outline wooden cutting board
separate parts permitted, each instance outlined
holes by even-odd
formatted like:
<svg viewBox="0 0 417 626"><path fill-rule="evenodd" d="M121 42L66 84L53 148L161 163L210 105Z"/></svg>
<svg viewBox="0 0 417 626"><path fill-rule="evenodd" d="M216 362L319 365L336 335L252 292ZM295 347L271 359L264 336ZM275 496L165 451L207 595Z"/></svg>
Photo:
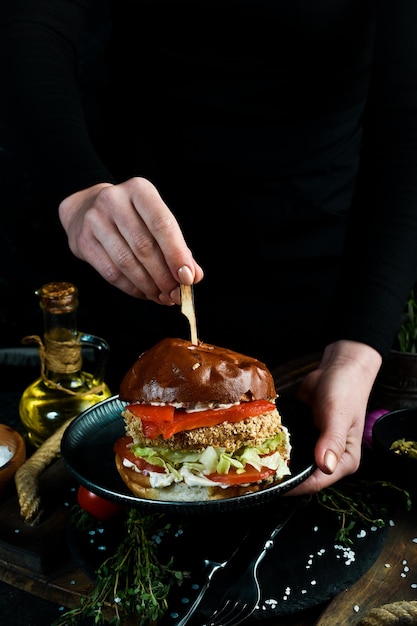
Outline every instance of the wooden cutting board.
<svg viewBox="0 0 417 626"><path fill-rule="evenodd" d="M317 626L355 626L374 608L383 605L403 601L417 601L417 511L415 506L412 512L399 512L393 527L389 530L383 550L375 562L364 576L349 588L337 595L330 603L317 621Z"/></svg>
<svg viewBox="0 0 417 626"><path fill-rule="evenodd" d="M68 505L65 496L73 482L61 459L49 467L42 475L39 481L39 485L44 513L41 522L36 527L25 524L21 515L17 496L14 492L0 504L0 559L9 565L15 565L28 570L34 574L47 574L63 564L69 555L65 534L65 522L68 511Z"/></svg>

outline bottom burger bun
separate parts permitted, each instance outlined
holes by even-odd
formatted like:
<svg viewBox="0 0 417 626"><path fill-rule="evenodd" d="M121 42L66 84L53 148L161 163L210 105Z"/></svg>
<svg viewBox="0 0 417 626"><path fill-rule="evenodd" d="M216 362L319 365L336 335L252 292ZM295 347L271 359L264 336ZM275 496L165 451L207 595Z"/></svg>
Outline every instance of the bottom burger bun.
<svg viewBox="0 0 417 626"><path fill-rule="evenodd" d="M115 442L114 451L117 470L130 491L140 498L168 501L199 501L218 500L257 491L267 484L275 484L290 474L290 434L283 424L275 403L277 395L273 378L266 365L253 358L222 348L201 342L197 345L181 339L165 339L141 355L126 374L121 384L119 398L127 404L122 413L125 424L125 436Z"/></svg>

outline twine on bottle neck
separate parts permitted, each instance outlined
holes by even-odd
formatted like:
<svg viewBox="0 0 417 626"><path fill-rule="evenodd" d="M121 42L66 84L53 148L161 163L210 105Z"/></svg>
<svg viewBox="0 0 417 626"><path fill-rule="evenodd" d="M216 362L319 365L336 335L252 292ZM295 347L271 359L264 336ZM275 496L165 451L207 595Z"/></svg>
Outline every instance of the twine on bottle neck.
<svg viewBox="0 0 417 626"><path fill-rule="evenodd" d="M41 363L41 379L50 386L67 394L73 396L82 397L103 391L105 386L104 381L92 388L85 391L76 391L66 388L47 377L47 371L55 372L61 374L70 374L80 371L82 367L82 361L81 344L76 339L55 341L45 336L43 343L41 338L37 335L30 335L22 338L22 344L37 344L39 349L39 355Z"/></svg>

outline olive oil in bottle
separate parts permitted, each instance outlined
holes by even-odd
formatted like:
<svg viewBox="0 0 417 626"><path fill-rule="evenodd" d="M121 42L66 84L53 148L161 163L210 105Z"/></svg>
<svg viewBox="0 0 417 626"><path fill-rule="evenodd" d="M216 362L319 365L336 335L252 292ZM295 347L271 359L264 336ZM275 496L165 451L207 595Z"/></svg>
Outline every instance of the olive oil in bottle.
<svg viewBox="0 0 417 626"><path fill-rule="evenodd" d="M78 290L73 284L65 282L53 282L45 285L37 291L44 319L44 335L43 340L37 335L25 337L22 343L38 343L41 366L40 377L25 389L20 399L19 408L20 419L26 431L29 443L37 448L63 424L78 415L91 406L111 396L111 392L104 380L104 375L109 349L106 341L96 336L79 332L77 326ZM95 373L84 372L82 346L92 347L96 352L95 364Z"/></svg>

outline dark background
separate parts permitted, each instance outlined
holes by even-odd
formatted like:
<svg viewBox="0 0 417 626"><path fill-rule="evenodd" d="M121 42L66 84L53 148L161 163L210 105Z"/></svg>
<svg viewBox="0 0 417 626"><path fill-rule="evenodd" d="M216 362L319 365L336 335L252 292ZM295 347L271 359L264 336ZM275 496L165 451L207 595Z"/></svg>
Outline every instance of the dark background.
<svg viewBox="0 0 417 626"><path fill-rule="evenodd" d="M20 143L8 124L4 103L0 94L0 192L1 214L0 241L0 393L13 392L20 393L39 373L38 365L25 370L27 377L23 379L16 375L16 368L10 366L10 349L20 348L22 338L29 334L43 334L43 319L35 291L45 283L55 280L74 282L79 289L80 307L78 313L78 324L81 331L99 335L114 344L113 337L107 337L106 319L111 319L107 287L83 264L75 261L66 250L66 242L55 211L43 205L41 182L32 175L31 162L24 146ZM61 615L63 607L37 598L31 594L17 589L0 581L0 623L5 626L48 626ZM100 78L94 71L103 38L103 31L99 27L96 33L86 39L80 71L80 77L85 87L85 95L88 101L90 90L94 89L93 76ZM112 364L117 363L114 349L109 364L107 376L116 394L120 369ZM135 353L133 349L124 362L125 368ZM0 415L0 422L6 419ZM33 363L33 356L28 359Z"/></svg>
<svg viewBox="0 0 417 626"><path fill-rule="evenodd" d="M116 394L121 377L141 352L164 337L169 328L185 337L189 332L186 320L180 313L178 307L164 307L133 299L107 283L87 264L76 259L69 250L65 233L59 222L57 207L45 204L42 176L33 174L33 158L8 123L5 104L0 94L0 191L1 213L0 244L0 367L5 350L20 346L23 336L43 333L43 318L35 291L44 284L53 281L67 281L75 284L79 291L78 329L106 339L111 347L106 380ZM94 26L94 32L86 32L78 69L78 76L87 116L99 127L100 121L95 95L103 76L101 57L108 27L104 17ZM0 391L10 390L11 381L1 369Z"/></svg>

